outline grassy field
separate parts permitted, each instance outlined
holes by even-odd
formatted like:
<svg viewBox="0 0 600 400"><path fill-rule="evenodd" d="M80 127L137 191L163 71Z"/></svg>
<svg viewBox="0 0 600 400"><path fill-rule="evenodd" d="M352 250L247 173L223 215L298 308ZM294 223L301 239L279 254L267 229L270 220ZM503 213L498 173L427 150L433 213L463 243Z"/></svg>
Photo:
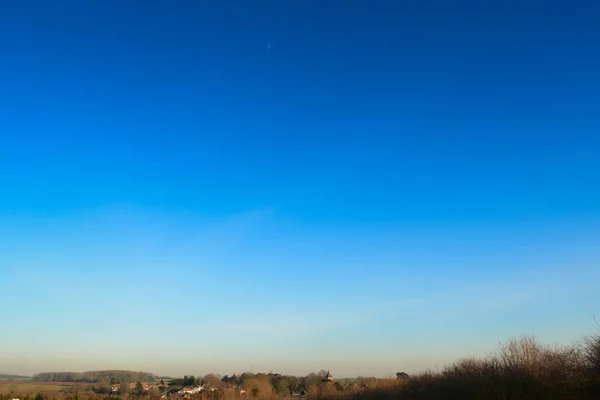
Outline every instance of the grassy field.
<svg viewBox="0 0 600 400"><path fill-rule="evenodd" d="M54 383L50 382L39 382L41 383L21 381L14 382L0 381L0 394L14 393L15 394L25 394L42 392L53 391L59 391L71 385L71 383L66 383L58 382Z"/></svg>

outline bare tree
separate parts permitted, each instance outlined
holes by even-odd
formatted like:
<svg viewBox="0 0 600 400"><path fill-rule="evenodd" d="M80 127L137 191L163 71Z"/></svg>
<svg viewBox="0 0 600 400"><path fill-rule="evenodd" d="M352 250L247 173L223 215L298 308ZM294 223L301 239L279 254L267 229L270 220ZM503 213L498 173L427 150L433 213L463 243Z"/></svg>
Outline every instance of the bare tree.
<svg viewBox="0 0 600 400"><path fill-rule="evenodd" d="M581 346L584 360L587 368L591 372L598 377L600 377L600 332L596 334L585 338Z"/></svg>
<svg viewBox="0 0 600 400"><path fill-rule="evenodd" d="M500 363L504 368L523 371L531 375L535 374L539 368L542 358L543 348L532 334L531 336L524 336L520 338L512 338L505 344L501 344L498 353L498 359Z"/></svg>

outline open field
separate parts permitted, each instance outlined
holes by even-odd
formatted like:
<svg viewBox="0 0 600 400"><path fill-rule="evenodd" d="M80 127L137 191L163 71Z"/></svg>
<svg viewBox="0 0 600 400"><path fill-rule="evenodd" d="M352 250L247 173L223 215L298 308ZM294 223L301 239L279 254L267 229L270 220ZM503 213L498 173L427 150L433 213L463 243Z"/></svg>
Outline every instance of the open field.
<svg viewBox="0 0 600 400"><path fill-rule="evenodd" d="M72 385L72 383L56 382L42 382L38 383L34 382L22 381L14 382L0 381L0 394L14 393L17 394L25 394L43 392L55 391L59 391Z"/></svg>

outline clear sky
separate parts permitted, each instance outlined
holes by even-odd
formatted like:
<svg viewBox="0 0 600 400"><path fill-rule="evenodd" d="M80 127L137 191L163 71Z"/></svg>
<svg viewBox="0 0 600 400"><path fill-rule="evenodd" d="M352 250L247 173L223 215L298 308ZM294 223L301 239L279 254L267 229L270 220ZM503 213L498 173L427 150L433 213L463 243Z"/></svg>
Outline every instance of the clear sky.
<svg viewBox="0 0 600 400"><path fill-rule="evenodd" d="M8 1L0 9L0 372L27 374L53 370L132 369L172 375L264 371L302 374L326 368L336 376L390 374L444 365L457 357L486 354L510 336L535 332L544 343L569 343L594 330L593 316L600 312L600 24L600 4L596 1L135 1Z"/></svg>

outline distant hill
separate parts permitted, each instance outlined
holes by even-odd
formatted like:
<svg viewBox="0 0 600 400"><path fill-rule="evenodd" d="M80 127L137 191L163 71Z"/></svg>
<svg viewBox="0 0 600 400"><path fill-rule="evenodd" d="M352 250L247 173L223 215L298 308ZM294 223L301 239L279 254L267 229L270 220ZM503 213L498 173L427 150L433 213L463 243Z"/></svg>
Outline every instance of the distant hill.
<svg viewBox="0 0 600 400"><path fill-rule="evenodd" d="M102 371L70 372L45 372L34 375L33 380L39 382L82 382L95 383L101 381L105 381L106 383L117 382L134 382L138 381L149 382L154 382L159 378L154 374L146 372L141 372L121 370L104 370Z"/></svg>
<svg viewBox="0 0 600 400"><path fill-rule="evenodd" d="M15 379L29 379L32 377L26 376L17 375L9 374L0 374L0 380Z"/></svg>

